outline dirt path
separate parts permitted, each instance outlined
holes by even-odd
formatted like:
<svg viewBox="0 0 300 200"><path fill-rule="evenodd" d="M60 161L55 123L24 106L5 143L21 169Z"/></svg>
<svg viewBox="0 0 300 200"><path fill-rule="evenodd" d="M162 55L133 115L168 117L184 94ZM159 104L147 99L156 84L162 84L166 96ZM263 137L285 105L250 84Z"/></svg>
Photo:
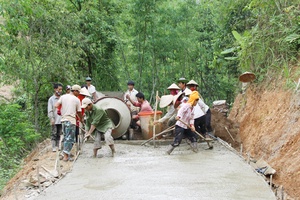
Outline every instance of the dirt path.
<svg viewBox="0 0 300 200"><path fill-rule="evenodd" d="M215 143L215 150L205 150L207 144L200 144L198 153L193 153L186 144L174 150L174 152L171 156L163 154L168 146L162 146L155 149L152 147L142 147L138 145L121 144L117 144L117 153L114 158L110 157L109 147L105 146L101 151L102 157L96 159L90 158L92 146L92 144L86 144L84 152L77 161L72 172L55 185L48 188L44 193L35 199L39 200L56 199L58 200L79 199L89 200L98 199L206 199L236 199L240 200L247 199L251 200L254 199L274 199L276 198L262 178L254 173L250 166L249 166L236 155L223 147Z"/></svg>

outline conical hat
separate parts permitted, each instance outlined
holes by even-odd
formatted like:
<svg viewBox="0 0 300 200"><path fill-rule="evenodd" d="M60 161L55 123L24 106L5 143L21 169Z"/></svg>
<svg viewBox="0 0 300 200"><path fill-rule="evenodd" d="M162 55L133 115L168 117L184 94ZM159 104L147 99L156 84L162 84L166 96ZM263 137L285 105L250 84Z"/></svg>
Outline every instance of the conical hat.
<svg viewBox="0 0 300 200"><path fill-rule="evenodd" d="M167 88L169 90L173 89L177 90L181 89L174 83Z"/></svg>
<svg viewBox="0 0 300 200"><path fill-rule="evenodd" d="M160 102L160 106L159 104L160 108L162 108L169 106L173 101L174 97L173 95L172 95L165 95L161 97Z"/></svg>
<svg viewBox="0 0 300 200"><path fill-rule="evenodd" d="M197 82L193 81L195 80L191 80L186 84L189 85L194 85L198 86Z"/></svg>
<svg viewBox="0 0 300 200"><path fill-rule="evenodd" d="M255 80L256 77L254 73L250 72L246 72L242 74L239 76L239 81L240 81L245 83L250 82L254 80Z"/></svg>
<svg viewBox="0 0 300 200"><path fill-rule="evenodd" d="M81 87L80 94L82 95L91 97L91 95L85 87L83 87L82 89Z"/></svg>

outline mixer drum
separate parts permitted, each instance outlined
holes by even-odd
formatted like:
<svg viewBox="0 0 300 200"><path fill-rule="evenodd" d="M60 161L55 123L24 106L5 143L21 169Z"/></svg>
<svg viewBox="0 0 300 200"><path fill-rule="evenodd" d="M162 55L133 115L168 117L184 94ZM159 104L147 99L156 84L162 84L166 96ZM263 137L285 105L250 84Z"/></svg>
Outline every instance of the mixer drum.
<svg viewBox="0 0 300 200"><path fill-rule="evenodd" d="M113 122L115 126L115 128L112 133L113 138L115 139L120 137L126 133L131 122L131 113L128 107L121 99L113 97L103 97L99 99L94 103L94 104L103 109L107 111L108 116Z"/></svg>

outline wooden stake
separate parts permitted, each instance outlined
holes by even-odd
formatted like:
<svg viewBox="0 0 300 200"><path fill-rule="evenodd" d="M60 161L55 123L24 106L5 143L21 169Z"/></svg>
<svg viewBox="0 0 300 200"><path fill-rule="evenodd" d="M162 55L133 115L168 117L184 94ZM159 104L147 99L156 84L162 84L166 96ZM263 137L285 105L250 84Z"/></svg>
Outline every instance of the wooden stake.
<svg viewBox="0 0 300 200"><path fill-rule="evenodd" d="M241 142L240 149L240 154L242 157L243 151L243 144Z"/></svg>
<svg viewBox="0 0 300 200"><path fill-rule="evenodd" d="M175 125L174 125L170 127L156 135L156 137L157 137L169 131L171 131L175 129ZM153 138L151 138L141 144L142 146L149 142L153 140Z"/></svg>
<svg viewBox="0 0 300 200"><path fill-rule="evenodd" d="M156 101L155 104L155 108L154 119L152 120L156 121L157 111L158 102L157 98L158 94L158 91L156 91L156 96L155 97ZM153 145L155 149L155 142L156 132L155 134L156 130L156 125L153 124Z"/></svg>
<svg viewBox="0 0 300 200"><path fill-rule="evenodd" d="M229 131L227 127L224 127L229 135L230 135L231 139L235 142L235 141L233 137Z"/></svg>
<svg viewBox="0 0 300 200"><path fill-rule="evenodd" d="M270 175L270 187L272 190L272 179L273 175Z"/></svg>

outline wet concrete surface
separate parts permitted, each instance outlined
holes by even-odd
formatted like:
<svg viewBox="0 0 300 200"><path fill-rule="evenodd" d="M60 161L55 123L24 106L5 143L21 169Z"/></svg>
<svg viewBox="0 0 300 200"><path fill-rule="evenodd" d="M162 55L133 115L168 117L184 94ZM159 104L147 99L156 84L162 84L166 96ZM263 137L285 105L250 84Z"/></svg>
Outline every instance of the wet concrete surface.
<svg viewBox="0 0 300 200"><path fill-rule="evenodd" d="M175 149L171 155L164 154L167 148L166 144L157 148L126 144L118 144L117 140L116 145L117 152L115 157L110 157L110 151L107 145L100 151L101 158L91 158L92 152L92 144L85 144L83 153L76 162L72 172L55 185L47 189L43 194L36 198L38 200L69 200L73 199L84 200L101 200L112 199L117 200L121 199L140 200L151 199L174 200L178 199L191 200L209 200L213 199L220 200L256 200L260 199L265 200L276 200L275 196L261 177L255 173L250 166L245 163L242 159L219 144L215 142L213 150L204 150L208 147L205 143L199 144L199 153L192 152L187 144L183 144L179 147Z"/></svg>

